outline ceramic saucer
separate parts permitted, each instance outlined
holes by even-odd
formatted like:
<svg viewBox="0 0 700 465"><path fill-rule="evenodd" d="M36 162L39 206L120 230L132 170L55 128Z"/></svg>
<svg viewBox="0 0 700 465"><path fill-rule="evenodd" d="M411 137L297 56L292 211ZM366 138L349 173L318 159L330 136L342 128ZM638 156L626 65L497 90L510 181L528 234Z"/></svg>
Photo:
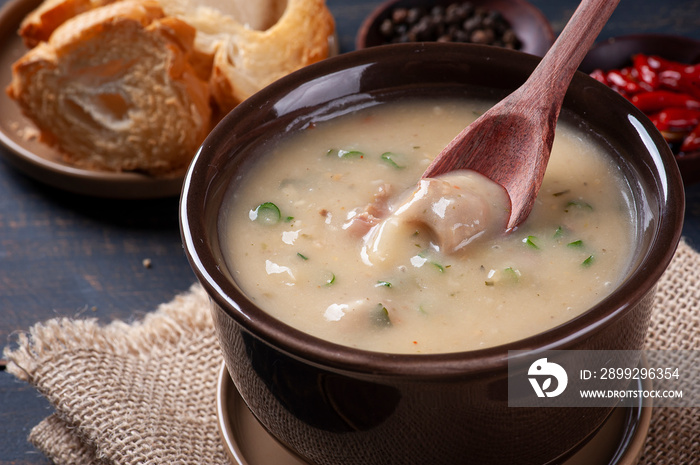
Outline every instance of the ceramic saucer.
<svg viewBox="0 0 700 465"><path fill-rule="evenodd" d="M217 395L217 406L218 424L224 446L233 465L308 465L308 463L295 456L270 436L249 410L239 394L223 363L219 373ZM641 405L641 402L630 407L617 407L603 426L587 444L561 465L589 465L593 464L612 465L634 465L638 462L649 429L651 414L651 407Z"/></svg>

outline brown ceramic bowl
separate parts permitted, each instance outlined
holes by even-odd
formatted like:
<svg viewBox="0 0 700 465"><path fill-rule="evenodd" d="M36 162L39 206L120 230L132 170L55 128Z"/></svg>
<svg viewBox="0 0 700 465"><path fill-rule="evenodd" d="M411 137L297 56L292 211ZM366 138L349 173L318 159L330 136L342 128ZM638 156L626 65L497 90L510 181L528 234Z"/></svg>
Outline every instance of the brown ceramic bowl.
<svg viewBox="0 0 700 465"><path fill-rule="evenodd" d="M543 56L554 42L554 33L550 24L540 10L525 0L469 0L476 7L499 12L510 25L522 44L520 51L536 55ZM397 8L409 8L418 7L429 10L435 5L446 7L457 0L387 0L376 8L362 23L356 36L356 50L386 44L386 40L379 30L383 21L391 16L393 10Z"/></svg>
<svg viewBox="0 0 700 465"><path fill-rule="evenodd" d="M497 100L523 83L539 61L535 56L494 47L429 43L375 47L334 57L303 69L272 84L233 110L208 137L187 173L181 200L181 227L185 249L195 273L211 297L213 317L226 365L240 394L260 422L279 441L311 463L348 465L492 463L545 464L560 459L584 444L606 419L612 408L511 408L507 399L509 350L578 349L641 350L648 326L655 285L671 259L680 236L685 205L680 175L667 144L637 109L607 87L580 72L574 78L561 115L605 143L632 187L639 215L635 262L623 282L611 295L578 318L533 337L497 347L470 352L426 355L402 355L371 352L333 344L296 330L269 316L242 292L226 266L218 238L217 223L224 193L273 140L335 113L364 104L420 95L473 95Z"/></svg>
<svg viewBox="0 0 700 465"><path fill-rule="evenodd" d="M607 39L593 46L579 68L584 72L589 73L596 69L610 70L625 67L632 64L632 56L639 53L650 55L658 55L667 59L684 63L693 64L700 63L700 41L690 38L681 36L657 34L636 34ZM675 156L683 179L687 185L696 183L700 181L700 151Z"/></svg>

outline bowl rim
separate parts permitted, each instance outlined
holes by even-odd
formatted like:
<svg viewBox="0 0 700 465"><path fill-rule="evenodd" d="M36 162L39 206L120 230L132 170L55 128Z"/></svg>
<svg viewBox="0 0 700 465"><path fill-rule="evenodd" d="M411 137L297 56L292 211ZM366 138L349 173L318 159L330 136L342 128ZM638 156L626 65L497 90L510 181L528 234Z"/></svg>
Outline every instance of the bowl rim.
<svg viewBox="0 0 700 465"><path fill-rule="evenodd" d="M632 42L643 43L649 43L657 45L661 42L671 42L687 44L697 46L700 51L700 40L690 37L676 34L662 33L655 33L634 33L608 37L596 42L588 52L604 47L611 46L615 44Z"/></svg>
<svg viewBox="0 0 700 465"><path fill-rule="evenodd" d="M700 40L687 36L664 33L633 33L618 36L614 36L598 41L590 48L579 67L582 72L589 73L597 68L601 68L600 60L612 60L608 53L602 56L597 56L604 51L610 49L631 50L625 56L617 57L619 61L616 66L621 67L632 62L633 53L652 54L658 54L670 59L676 60L679 54L685 55L689 50L698 50L694 53L695 57L700 58ZM665 52L655 52L661 49ZM678 46L682 47L679 52Z"/></svg>
<svg viewBox="0 0 700 465"><path fill-rule="evenodd" d="M228 133L227 125L245 114L246 109L268 103L272 96L301 82L344 69L373 63L383 54L394 56L401 53L413 54L457 47L471 47L475 53L505 55L509 60L532 60L533 67L540 58L521 52L474 44L435 43L413 43L379 46L343 54L303 68L277 81L251 97L225 117L206 139L191 164L185 177L180 202L180 227L185 252L195 274L212 301L248 333L292 357L333 370L360 375L399 377L406 380L462 377L503 369L513 357L508 351L526 351L528 355L547 350L564 350L589 337L606 324L621 318L652 290L672 259L681 236L685 201L680 173L669 148L647 119L630 103L609 88L580 72L573 78L577 81L584 80L585 85L598 87L620 105L625 105L628 113L636 116L662 158L662 167L655 161L654 168L667 176L660 205L665 212L654 225L650 249L640 260L637 270L615 291L599 303L579 316L556 327L518 341L483 349L461 352L426 354L402 354L374 352L336 344L298 330L276 319L257 307L224 278L217 269L219 265L204 238L206 229L202 212L211 185L210 180L198 175L198 171L206 172L215 151L215 141ZM630 298L623 298L623 291L628 291Z"/></svg>

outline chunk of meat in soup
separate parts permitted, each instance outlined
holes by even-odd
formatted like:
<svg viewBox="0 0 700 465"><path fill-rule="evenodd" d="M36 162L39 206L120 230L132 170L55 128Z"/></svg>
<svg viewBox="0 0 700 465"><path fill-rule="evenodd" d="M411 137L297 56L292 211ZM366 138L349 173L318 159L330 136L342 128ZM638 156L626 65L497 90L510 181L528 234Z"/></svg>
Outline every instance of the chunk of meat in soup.
<svg viewBox="0 0 700 465"><path fill-rule="evenodd" d="M382 262L400 254L397 248L405 246L402 238L409 237L416 228L422 228L430 232L433 247L446 254L464 253L469 245L482 238L491 237L504 233L508 219L510 202L505 189L482 175L472 171L457 171L434 178L421 179L416 187L405 200L401 201L382 221L371 227L365 238L364 250L368 261L374 264Z"/></svg>
<svg viewBox="0 0 700 465"><path fill-rule="evenodd" d="M393 190L391 184L384 184L379 188L378 192L374 194L373 201L369 204L360 212L351 217L349 221L342 228L357 237L363 237L372 227L380 222L382 217L386 216L389 212L389 200Z"/></svg>

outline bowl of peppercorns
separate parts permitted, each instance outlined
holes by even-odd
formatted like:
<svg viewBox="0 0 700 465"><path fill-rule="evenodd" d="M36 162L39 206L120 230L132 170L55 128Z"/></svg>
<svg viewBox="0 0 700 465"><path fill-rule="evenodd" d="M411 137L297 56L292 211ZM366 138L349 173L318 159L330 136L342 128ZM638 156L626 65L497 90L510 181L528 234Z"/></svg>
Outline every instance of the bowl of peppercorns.
<svg viewBox="0 0 700 465"><path fill-rule="evenodd" d="M539 56L543 56L554 42L554 34L550 24L540 10L523 0L389 0L375 9L363 22L356 37L356 48L359 49L386 44L412 42L458 42L497 46L517 50Z"/></svg>
<svg viewBox="0 0 700 465"><path fill-rule="evenodd" d="M624 96L648 117L665 138L675 156L685 185L700 182L700 41L684 36L656 34L636 34L610 38L593 46L582 63L580 69Z"/></svg>

